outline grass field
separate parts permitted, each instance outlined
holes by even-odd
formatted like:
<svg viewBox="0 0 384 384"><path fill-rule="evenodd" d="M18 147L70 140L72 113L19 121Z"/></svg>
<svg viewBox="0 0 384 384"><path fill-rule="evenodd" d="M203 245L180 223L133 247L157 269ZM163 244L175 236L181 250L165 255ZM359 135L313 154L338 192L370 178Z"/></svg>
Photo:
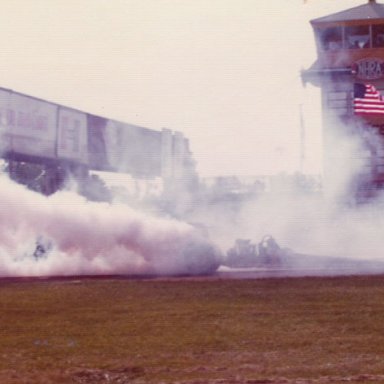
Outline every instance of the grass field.
<svg viewBox="0 0 384 384"><path fill-rule="evenodd" d="M8 281L0 281L0 383L254 383L384 383L384 276L358 277L234 280L213 278L175 279L79 279Z"/></svg>

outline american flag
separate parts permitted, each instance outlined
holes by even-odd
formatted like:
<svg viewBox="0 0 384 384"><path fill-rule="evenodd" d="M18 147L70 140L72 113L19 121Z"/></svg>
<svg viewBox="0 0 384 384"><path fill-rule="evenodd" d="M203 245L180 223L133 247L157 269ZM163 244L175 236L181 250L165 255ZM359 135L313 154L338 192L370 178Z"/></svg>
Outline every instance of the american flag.
<svg viewBox="0 0 384 384"><path fill-rule="evenodd" d="M366 84L356 83L354 86L354 113L357 115L384 115L384 98L380 93L374 86L370 84Z"/></svg>

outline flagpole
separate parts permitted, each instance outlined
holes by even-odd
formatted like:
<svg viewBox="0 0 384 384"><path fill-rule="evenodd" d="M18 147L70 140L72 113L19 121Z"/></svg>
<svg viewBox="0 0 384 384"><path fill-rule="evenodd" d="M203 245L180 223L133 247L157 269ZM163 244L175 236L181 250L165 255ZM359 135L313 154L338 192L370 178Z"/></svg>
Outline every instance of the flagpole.
<svg viewBox="0 0 384 384"><path fill-rule="evenodd" d="M305 153L305 127L303 115L303 105L299 103L300 121L300 172L302 175L304 171Z"/></svg>

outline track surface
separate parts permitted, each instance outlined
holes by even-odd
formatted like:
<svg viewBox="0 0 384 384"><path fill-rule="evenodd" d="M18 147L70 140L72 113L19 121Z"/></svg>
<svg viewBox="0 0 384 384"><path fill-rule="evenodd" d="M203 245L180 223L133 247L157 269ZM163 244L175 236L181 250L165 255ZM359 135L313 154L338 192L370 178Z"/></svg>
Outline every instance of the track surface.
<svg viewBox="0 0 384 384"><path fill-rule="evenodd" d="M230 268L221 266L214 274L208 275L179 275L173 276L169 275L77 275L55 276L26 276L0 277L0 284L25 282L54 281L61 281L75 284L81 280L87 279L95 280L99 279L103 280L107 279L136 280L153 280L157 279L161 280L168 279L174 280L181 279L211 280L222 279L255 279L297 277L328 277L347 276L370 275L384 275L384 268L379 267L377 268L337 268L333 269L329 268L299 269L273 269L251 268Z"/></svg>

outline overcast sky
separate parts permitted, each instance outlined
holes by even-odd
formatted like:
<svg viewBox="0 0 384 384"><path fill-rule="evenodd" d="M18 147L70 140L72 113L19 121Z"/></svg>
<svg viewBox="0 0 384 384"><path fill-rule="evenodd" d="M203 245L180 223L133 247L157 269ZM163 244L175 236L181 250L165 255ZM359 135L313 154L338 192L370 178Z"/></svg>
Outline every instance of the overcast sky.
<svg viewBox="0 0 384 384"><path fill-rule="evenodd" d="M227 175L251 175L298 170L300 163L300 104L302 106L306 136L306 155L305 170L317 173L321 168L321 144L318 90L308 86L304 90L300 78L300 70L309 66L315 59L315 45L308 20L362 4L366 1L345 0L291 0L15 0L0 0L0 45L1 49L0 74L0 86L93 113L158 130L165 127L182 132L189 138L200 176Z"/></svg>

